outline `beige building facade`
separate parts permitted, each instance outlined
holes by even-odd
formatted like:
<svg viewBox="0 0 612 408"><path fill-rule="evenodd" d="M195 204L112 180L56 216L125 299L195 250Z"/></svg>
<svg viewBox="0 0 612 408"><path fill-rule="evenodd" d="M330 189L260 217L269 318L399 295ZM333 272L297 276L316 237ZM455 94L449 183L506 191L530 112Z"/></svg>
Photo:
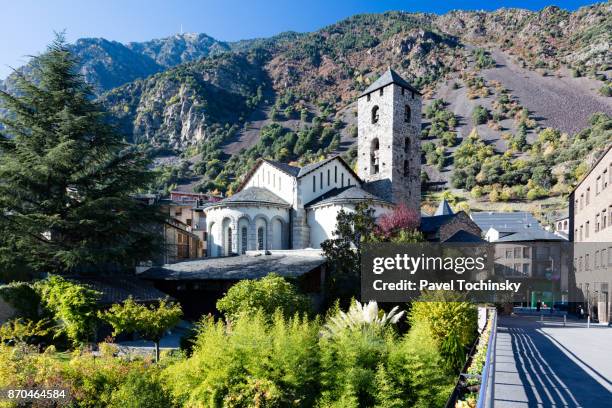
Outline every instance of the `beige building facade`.
<svg viewBox="0 0 612 408"><path fill-rule="evenodd" d="M611 144L593 165L591 169L570 195L570 240L574 242L574 260L576 275L576 283L578 291L582 296L591 316L601 322L611 321L612 309L611 303L612 277L612 148Z"/></svg>

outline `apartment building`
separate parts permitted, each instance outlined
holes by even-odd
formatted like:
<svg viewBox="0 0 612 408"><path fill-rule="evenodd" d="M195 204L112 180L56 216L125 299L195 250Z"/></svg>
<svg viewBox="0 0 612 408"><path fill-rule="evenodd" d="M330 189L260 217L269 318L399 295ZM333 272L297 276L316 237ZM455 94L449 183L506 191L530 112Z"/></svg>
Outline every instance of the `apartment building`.
<svg viewBox="0 0 612 408"><path fill-rule="evenodd" d="M612 285L612 143L593 165L583 179L574 189L569 198L570 202L569 223L570 240L574 242L574 260L576 275L576 284L585 306L593 318L605 323L611 320L612 311L610 293Z"/></svg>
<svg viewBox="0 0 612 408"><path fill-rule="evenodd" d="M569 273L571 266L571 257L567 256L567 239L561 236L545 230L530 212L473 212L471 216L473 220L483 231L485 240L494 244L494 263L496 275L507 279L523 282L521 298L527 301L527 305L533 307L540 301L551 307L555 304L569 302Z"/></svg>

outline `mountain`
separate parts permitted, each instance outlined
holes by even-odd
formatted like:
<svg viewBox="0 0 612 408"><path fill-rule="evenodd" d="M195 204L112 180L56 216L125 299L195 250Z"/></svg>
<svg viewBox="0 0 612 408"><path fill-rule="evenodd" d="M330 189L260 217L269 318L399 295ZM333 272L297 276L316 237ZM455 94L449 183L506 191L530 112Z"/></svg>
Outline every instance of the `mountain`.
<svg viewBox="0 0 612 408"><path fill-rule="evenodd" d="M121 43L100 38L83 38L68 46L80 62L80 72L91 86L97 95L114 88L135 80L145 78L151 75L185 62L192 61L229 50L229 45L202 34L193 34L188 33L140 43L134 42L125 45ZM13 89L14 77L12 73L4 82L6 87L9 91ZM27 75L32 71L29 63L17 70Z"/></svg>
<svg viewBox="0 0 612 408"><path fill-rule="evenodd" d="M175 66L185 62L193 61L209 55L215 55L230 50L230 46L226 42L221 42L205 34L187 33L180 35L176 35L161 39L157 39L145 42L133 42L128 44L127 47L139 55L147 56L153 60L160 66L167 68Z"/></svg>
<svg viewBox="0 0 612 408"><path fill-rule="evenodd" d="M423 142L427 149L424 169L431 183L447 188L453 186L453 175L481 169L455 169L457 150L475 130L484 144L493 148L495 161L504 151L510 164L531 160L531 150L539 154L552 148L549 134L539 138L544 128L553 128L567 144L582 129L594 127L598 142L606 139L606 121L590 119L597 110L612 115L610 75L612 18L612 4L600 3L571 12L552 6L536 12L518 9L500 9L492 12L454 11L443 15L397 12L357 15L310 33L285 32L273 37L226 43L203 34L185 34L139 43L121 44L100 39L78 40L72 48L82 61L81 71L96 90L100 100L117 118L126 138L137 143L146 143L172 155L161 160L169 171L162 184L168 188L185 182L188 189L201 180L200 189L230 190L258 156L270 157L278 160L308 162L332 153L343 153L350 162L355 158L356 115L355 97L390 66L421 90L430 109L424 121ZM585 149L580 149L580 155L566 171L564 184L572 182ZM464 174L470 181L486 179L484 174ZM545 171L550 172L558 163L549 162ZM556 179L542 183L547 190Z"/></svg>

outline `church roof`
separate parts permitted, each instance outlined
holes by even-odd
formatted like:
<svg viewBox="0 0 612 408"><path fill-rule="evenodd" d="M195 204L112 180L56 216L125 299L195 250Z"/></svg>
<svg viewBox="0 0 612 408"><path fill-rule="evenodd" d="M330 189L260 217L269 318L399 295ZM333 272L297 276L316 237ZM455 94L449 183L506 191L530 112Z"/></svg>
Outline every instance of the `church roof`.
<svg viewBox="0 0 612 408"><path fill-rule="evenodd" d="M449 204L446 199L443 199L440 203L434 215L436 216L443 215L450 215L454 214Z"/></svg>
<svg viewBox="0 0 612 408"><path fill-rule="evenodd" d="M392 83L396 84L411 91L421 95L421 94L417 89L412 86L405 80L396 72L390 68L388 68L387 71L365 90L360 96L361 97L371 93Z"/></svg>
<svg viewBox="0 0 612 408"><path fill-rule="evenodd" d="M300 178L322 166L332 161L337 159L355 178L361 182L361 180L351 167L339 155L335 155L318 162L309 164L301 168L284 163L272 160L260 158L257 162L246 175L238 189L238 191L242 191L243 188L262 163L267 163L293 177Z"/></svg>
<svg viewBox="0 0 612 408"><path fill-rule="evenodd" d="M296 178L301 170L301 168L300 167L292 166L286 163L284 163L267 159L261 159L264 161L284 172Z"/></svg>
<svg viewBox="0 0 612 408"><path fill-rule="evenodd" d="M233 195L225 199L215 203L211 203L207 208L226 205L229 204L249 204L253 203L262 204L268 204L286 207L290 207L290 204L285 201L272 192L267 189L259 187L250 187L236 193Z"/></svg>
<svg viewBox="0 0 612 408"><path fill-rule="evenodd" d="M141 278L156 280L225 280L259 279L271 273L275 273L283 277L292 278L301 276L319 267L325 263L326 259L320 250L305 249L307 250L290 250L270 251L268 255L253 251L249 251L244 255L224 257L207 258L180 262L151 268L139 274Z"/></svg>
<svg viewBox="0 0 612 408"><path fill-rule="evenodd" d="M370 200L378 202L382 202L391 205L393 204L372 194L357 186L348 186L343 188L335 188L306 204L305 207L310 207L328 204L338 203L357 202Z"/></svg>

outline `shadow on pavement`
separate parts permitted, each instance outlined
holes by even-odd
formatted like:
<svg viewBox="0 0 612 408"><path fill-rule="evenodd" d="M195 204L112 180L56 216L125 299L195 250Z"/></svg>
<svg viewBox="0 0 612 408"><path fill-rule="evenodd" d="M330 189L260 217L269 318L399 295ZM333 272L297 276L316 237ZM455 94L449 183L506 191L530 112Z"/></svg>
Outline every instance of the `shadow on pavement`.
<svg viewBox="0 0 612 408"><path fill-rule="evenodd" d="M497 345L498 365L496 372L495 407L583 407L587 408L608 407L612 406L612 394L574 361L567 356L549 336L538 331L538 324L521 319L505 319L498 329L498 341ZM611 350L601 350L605 353Z"/></svg>

